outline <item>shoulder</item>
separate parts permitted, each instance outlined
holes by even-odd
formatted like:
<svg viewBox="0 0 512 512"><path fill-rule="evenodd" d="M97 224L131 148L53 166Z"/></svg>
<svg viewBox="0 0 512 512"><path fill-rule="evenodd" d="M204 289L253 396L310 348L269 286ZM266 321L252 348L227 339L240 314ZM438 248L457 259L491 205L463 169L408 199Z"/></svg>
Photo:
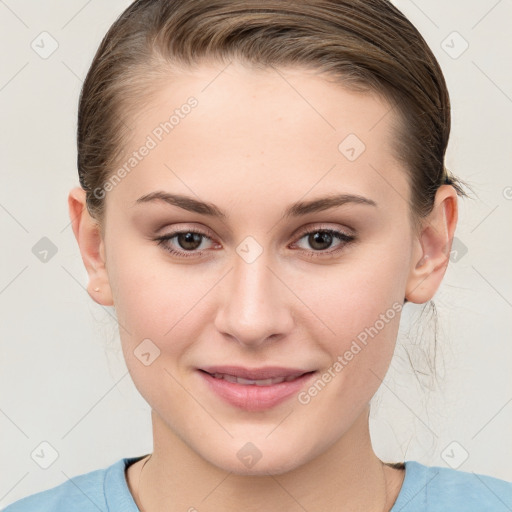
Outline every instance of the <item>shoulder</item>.
<svg viewBox="0 0 512 512"><path fill-rule="evenodd" d="M98 512L98 510L110 510L112 505L116 505L114 510L126 511L137 510L137 508L133 509L134 504L125 479L125 467L140 458L123 458L108 467L76 476L50 489L27 496L6 507L2 512Z"/></svg>
<svg viewBox="0 0 512 512"><path fill-rule="evenodd" d="M512 483L490 476L435 466L429 467L414 461L405 462L406 472L401 491L391 512L425 511L432 512L442 511L479 512L489 511L496 512L510 512L512 508Z"/></svg>
<svg viewBox="0 0 512 512"><path fill-rule="evenodd" d="M43 512L77 511L102 510L106 509L103 488L103 484L105 477L106 469L100 469L88 473L76 476L50 489L30 495L8 506L4 511L7 512L30 512L34 511Z"/></svg>

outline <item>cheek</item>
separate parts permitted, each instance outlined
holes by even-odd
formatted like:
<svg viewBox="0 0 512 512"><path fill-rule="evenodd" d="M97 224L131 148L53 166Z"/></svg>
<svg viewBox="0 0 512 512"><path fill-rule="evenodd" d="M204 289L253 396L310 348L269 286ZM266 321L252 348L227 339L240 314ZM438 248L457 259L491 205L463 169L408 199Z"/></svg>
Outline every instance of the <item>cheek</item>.
<svg viewBox="0 0 512 512"><path fill-rule="evenodd" d="M115 307L119 321L129 332L133 331L140 335L159 338L172 335L172 331L186 315L192 313L194 307L207 292L215 276L201 275L193 265L177 265L166 259L163 249L142 244L139 240L133 242L133 247L118 247L110 253L112 264L108 271L113 293Z"/></svg>
<svg viewBox="0 0 512 512"><path fill-rule="evenodd" d="M169 418L188 417L181 412L182 404L187 403L187 397L179 383L184 381L186 355L200 335L201 323L200 319L206 317L204 308L207 303L201 300L213 284L215 276L203 279L187 276L179 266L173 266L166 262L162 263L153 256L152 263L144 266L137 264L145 258L132 254L130 258L120 258L111 277L114 284L114 300L117 317L120 325L119 329L124 359L135 386L152 408L158 411L168 411ZM170 401L169 396L176 399Z"/></svg>
<svg viewBox="0 0 512 512"><path fill-rule="evenodd" d="M187 397L178 382L186 382L196 341L202 338L202 332L212 321L213 315L211 299L215 285L220 280L217 272L206 271L200 272L197 266L171 264L163 255L155 255L155 251L151 250L141 254L131 253L129 258L121 258L116 265L111 277L115 285L114 301L119 325L122 348L127 367L137 389L155 410L173 409L172 418L181 408L180 403L187 403ZM170 396L180 398L171 404L163 399ZM140 261L152 261L141 267Z"/></svg>
<svg viewBox="0 0 512 512"><path fill-rule="evenodd" d="M327 336L317 338L325 352L329 354L330 366L324 370L326 380L339 382L332 386L338 395L346 395L346 391L350 389L350 396L344 396L343 401L360 399L368 401L378 388L389 366L395 348L403 302L404 265L400 258L391 257L389 253L383 259L381 250L373 252L353 265L347 265L346 270L340 271L335 279L325 280L323 284L323 294L320 293L322 287L316 289L317 304L321 305L318 315L330 329Z"/></svg>
<svg viewBox="0 0 512 512"><path fill-rule="evenodd" d="M381 334L392 337L391 329L386 328L393 322L398 323L396 312L400 309L403 302L404 264L398 259L380 257L376 254L359 258L357 262L349 262L330 273L320 274L311 282L303 285L302 294L310 304L315 304L318 320L322 320L329 329L331 341L337 339L343 343L337 349L342 348L347 341L355 338L376 323L380 331L383 327L380 319L385 318L386 333Z"/></svg>

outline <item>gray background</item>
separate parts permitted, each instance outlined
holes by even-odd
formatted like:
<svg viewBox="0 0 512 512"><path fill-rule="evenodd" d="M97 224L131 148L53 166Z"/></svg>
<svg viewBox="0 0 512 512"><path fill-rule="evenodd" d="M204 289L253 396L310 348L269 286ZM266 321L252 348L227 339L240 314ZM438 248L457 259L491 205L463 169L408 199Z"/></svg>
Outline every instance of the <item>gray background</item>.
<svg viewBox="0 0 512 512"><path fill-rule="evenodd" d="M54 486L73 476L109 465L120 458L150 453L152 447L149 408L134 387L124 364L112 309L97 306L85 292L87 277L68 219L67 192L77 184L75 138L76 112L80 87L99 41L129 0L78 0L56 1L0 0L1 39L0 102L2 115L0 165L0 226L2 239L0 284L1 338L0 377L0 453L3 469L0 484L0 508L25 495ZM420 356L433 346L432 325L420 306L410 304L405 308L395 360L373 403L371 426L375 450L384 460L418 460L424 464L452 467L512 480L512 381L510 374L512 359L512 291L510 222L512 215L512 75L510 63L512 2L491 0L402 0L395 2L420 30L440 61L450 89L453 108L453 128L447 159L448 168L472 185L479 197L460 201L460 218L450 267L436 299L439 313L438 385L429 392L428 379L416 380L402 345L416 345L412 352L421 368L427 361ZM45 262L41 260L43 249L49 249Z"/></svg>

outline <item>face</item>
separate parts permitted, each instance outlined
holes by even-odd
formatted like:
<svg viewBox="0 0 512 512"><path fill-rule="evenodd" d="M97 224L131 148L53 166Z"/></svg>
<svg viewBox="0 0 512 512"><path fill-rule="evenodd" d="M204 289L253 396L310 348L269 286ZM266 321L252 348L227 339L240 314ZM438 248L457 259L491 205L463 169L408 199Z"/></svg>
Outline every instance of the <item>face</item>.
<svg viewBox="0 0 512 512"><path fill-rule="evenodd" d="M118 169L124 167L119 183L107 185L104 242L107 271L119 324L124 355L136 387L151 406L158 436L174 436L206 461L239 474L281 473L314 459L357 430L392 358L415 243L409 218L409 190L404 169L392 158L392 117L388 104L374 95L353 92L304 70L254 71L234 63L222 72L223 66L205 65L170 80L142 111L131 117L131 138Z"/></svg>

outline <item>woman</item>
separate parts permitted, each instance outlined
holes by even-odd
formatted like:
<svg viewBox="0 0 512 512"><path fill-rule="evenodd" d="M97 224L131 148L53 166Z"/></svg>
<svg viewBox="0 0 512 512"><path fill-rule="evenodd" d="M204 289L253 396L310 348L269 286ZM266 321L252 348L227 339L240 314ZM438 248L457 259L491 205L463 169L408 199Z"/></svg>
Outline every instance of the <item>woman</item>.
<svg viewBox="0 0 512 512"><path fill-rule="evenodd" d="M79 186L69 193L70 218L89 277L88 291L95 302L116 308L124 357L136 387L151 407L154 448L147 456L129 458L13 504L7 511L139 510L147 512L189 510L345 511L502 510L512 509L512 484L490 477L409 462L383 462L374 454L369 433L369 401L379 388L392 359L404 303L425 303L433 297L445 274L457 221L457 195L465 195L460 183L443 165L450 128L449 97L440 67L419 32L386 0L278 0L138 0L112 26L98 50L83 87L79 110L78 145Z"/></svg>

